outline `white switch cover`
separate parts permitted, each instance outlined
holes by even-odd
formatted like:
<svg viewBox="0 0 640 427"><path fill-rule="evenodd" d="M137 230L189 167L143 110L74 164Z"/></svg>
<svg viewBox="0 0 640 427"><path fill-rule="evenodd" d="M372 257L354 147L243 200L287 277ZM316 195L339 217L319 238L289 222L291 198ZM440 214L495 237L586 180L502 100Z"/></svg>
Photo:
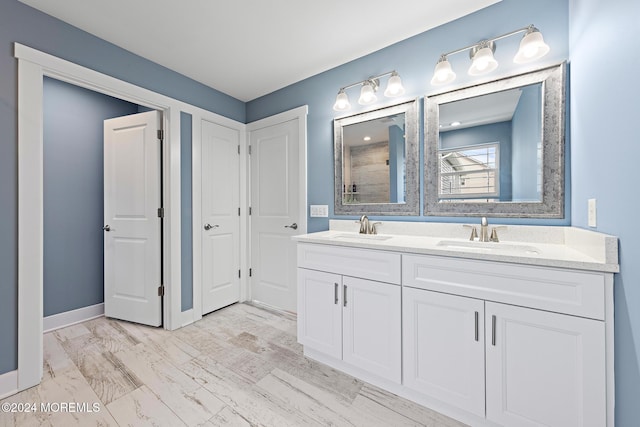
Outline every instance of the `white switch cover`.
<svg viewBox="0 0 640 427"><path fill-rule="evenodd" d="M328 217L328 205L310 205L310 217Z"/></svg>
<svg viewBox="0 0 640 427"><path fill-rule="evenodd" d="M597 214L596 199L589 199L588 202L588 226L591 227L597 227Z"/></svg>

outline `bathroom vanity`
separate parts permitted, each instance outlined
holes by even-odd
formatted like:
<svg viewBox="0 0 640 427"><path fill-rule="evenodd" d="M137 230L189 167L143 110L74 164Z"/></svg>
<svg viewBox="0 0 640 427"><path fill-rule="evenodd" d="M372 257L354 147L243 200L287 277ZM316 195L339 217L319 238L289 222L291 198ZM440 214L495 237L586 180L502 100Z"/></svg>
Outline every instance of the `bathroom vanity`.
<svg viewBox="0 0 640 427"><path fill-rule="evenodd" d="M360 234L354 221L332 221L329 231L295 237L298 243L298 338L307 356L473 426L613 426L613 273L618 271L617 237L569 227L510 226L499 229L500 242L469 241L468 230L460 224L382 222L377 235Z"/></svg>

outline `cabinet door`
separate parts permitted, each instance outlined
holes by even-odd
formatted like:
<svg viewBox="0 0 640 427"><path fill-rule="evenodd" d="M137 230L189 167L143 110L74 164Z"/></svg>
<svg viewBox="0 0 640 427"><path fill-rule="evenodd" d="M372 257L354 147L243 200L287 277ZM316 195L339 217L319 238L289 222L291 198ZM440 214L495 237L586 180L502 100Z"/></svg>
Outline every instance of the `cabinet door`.
<svg viewBox="0 0 640 427"><path fill-rule="evenodd" d="M322 352L338 359L342 358L342 276L334 274L298 268L297 313L298 342L305 346Z"/></svg>
<svg viewBox="0 0 640 427"><path fill-rule="evenodd" d="M484 301L475 299L404 287L403 292L403 384L411 389L461 408L482 417L485 416Z"/></svg>
<svg viewBox="0 0 640 427"><path fill-rule="evenodd" d="M343 360L359 368L397 383L401 383L401 290L400 286L349 277L343 277L343 291L346 298L343 302Z"/></svg>
<svg viewBox="0 0 640 427"><path fill-rule="evenodd" d="M564 427L583 426L601 427L606 425L605 333L604 323L600 321L500 304L486 302L486 377L487 418L502 425L513 427L532 426Z"/></svg>

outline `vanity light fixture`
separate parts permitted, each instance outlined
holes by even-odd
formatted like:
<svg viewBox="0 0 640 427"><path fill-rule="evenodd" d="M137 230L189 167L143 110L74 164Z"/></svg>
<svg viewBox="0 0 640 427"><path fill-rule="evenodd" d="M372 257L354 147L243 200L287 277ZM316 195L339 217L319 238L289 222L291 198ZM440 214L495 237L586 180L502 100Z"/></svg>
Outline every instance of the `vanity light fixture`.
<svg viewBox="0 0 640 427"><path fill-rule="evenodd" d="M520 43L519 49L514 58L514 62L519 64L533 61L542 57L547 54L550 50L549 46L544 42L541 32L533 24L493 38L481 41L473 45L442 54L439 59L434 71L434 74L431 80L432 85L442 85L452 82L456 76L448 60L448 56L468 50L472 63L467 74L474 76L486 74L494 70L498 67L498 63L493 55L496 48L495 41L520 33L525 33Z"/></svg>
<svg viewBox="0 0 640 427"><path fill-rule="evenodd" d="M393 71L370 77L368 79L342 87L339 91L333 109L336 111L344 111L349 110L351 106L349 102L348 97L345 90L357 86L362 86L358 103L362 105L368 105L374 103L377 99L376 93L380 85L380 78L390 76L384 94L387 97L396 97L404 94L405 90L402 84L399 74L394 70Z"/></svg>

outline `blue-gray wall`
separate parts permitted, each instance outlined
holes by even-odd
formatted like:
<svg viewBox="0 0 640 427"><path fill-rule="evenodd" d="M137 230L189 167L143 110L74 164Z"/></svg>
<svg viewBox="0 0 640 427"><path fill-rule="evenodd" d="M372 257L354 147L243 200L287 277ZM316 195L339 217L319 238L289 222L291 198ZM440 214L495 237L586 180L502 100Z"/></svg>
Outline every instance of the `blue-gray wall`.
<svg viewBox="0 0 640 427"><path fill-rule="evenodd" d="M52 79L45 77L43 89L44 199L44 254L43 287L44 317L103 302L103 218L104 214L103 179L103 120L137 113L137 105Z"/></svg>
<svg viewBox="0 0 640 427"><path fill-rule="evenodd" d="M534 2L525 0L504 0L499 3L465 17L405 40L381 50L249 102L247 106L247 122L253 121L306 104L310 107L307 119L308 131L308 159L314 159L308 162L308 204L325 204L331 206L329 218L308 218L308 231L326 230L330 218L354 218L334 215L333 190L333 170L332 119L347 114L334 112L332 107L340 87L373 75L396 69L401 77L407 93L400 99L385 98L381 93L376 104L365 107L357 105L358 88L346 90L352 105L351 114L420 97L479 82L479 79L467 75L466 71L470 65L468 55L462 53L449 58L458 78L455 82L445 87L437 88L429 84L435 66L441 53L464 47L483 39L509 32L532 23L540 29L552 50L543 60L528 67L536 67L560 62L568 58L568 1L544 0ZM500 65L496 72L481 78L485 81L524 71L524 67L513 63L513 58L518 48L520 37L512 37L498 41L495 56ZM377 220L430 221L465 222L466 218L417 217L378 217ZM569 218L558 220L506 219L500 222L511 223L562 225L569 224Z"/></svg>
<svg viewBox="0 0 640 427"><path fill-rule="evenodd" d="M0 0L0 236L0 338L0 374L17 369L17 115L17 61L13 56L13 43L17 42L84 66L241 122L245 122L245 103L194 81L184 76L131 53L14 0Z"/></svg>
<svg viewBox="0 0 640 427"><path fill-rule="evenodd" d="M193 256L192 209L192 115L182 112L181 115L181 223L181 310L185 311L193 308Z"/></svg>
<svg viewBox="0 0 640 427"><path fill-rule="evenodd" d="M538 147L541 143L541 102L542 98L540 84L523 88L519 102L512 119L512 142L513 194L514 200L523 200L536 201L541 200L538 190L537 180L538 174L541 169L541 164L533 160L538 158Z"/></svg>
<svg viewBox="0 0 640 427"><path fill-rule="evenodd" d="M640 262L640 233L637 220L640 207L637 173L640 154L640 140L638 129L640 81L637 76L640 65L637 42L633 36L640 16L640 2L624 0L571 0L570 29L571 50L570 79L572 175L572 225L587 228L587 199L597 198L597 231L618 235L621 273L615 275L615 341L616 427L634 427L640 425Z"/></svg>

